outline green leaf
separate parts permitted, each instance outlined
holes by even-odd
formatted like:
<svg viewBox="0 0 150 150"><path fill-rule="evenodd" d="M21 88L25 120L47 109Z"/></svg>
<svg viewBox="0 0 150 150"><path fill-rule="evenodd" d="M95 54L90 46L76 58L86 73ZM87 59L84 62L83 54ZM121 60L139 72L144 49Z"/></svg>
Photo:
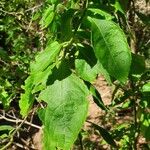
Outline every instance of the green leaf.
<svg viewBox="0 0 150 150"><path fill-rule="evenodd" d="M48 0L46 1L52 4L56 4L61 0Z"/></svg>
<svg viewBox="0 0 150 150"><path fill-rule="evenodd" d="M47 150L54 150L58 148L59 149L69 150L72 145L76 139L81 128L86 118L87 113L88 109L88 102L86 98L87 97L89 93L87 88L79 78L72 74L66 78L61 80L56 80L52 85L48 86L46 90L42 91L39 97L40 100L44 100L47 104L48 105L42 114L40 115L44 125L44 149Z"/></svg>
<svg viewBox="0 0 150 150"><path fill-rule="evenodd" d="M143 74L143 73L145 70L145 61L144 57L136 54L132 54L132 60L130 72L132 74Z"/></svg>
<svg viewBox="0 0 150 150"><path fill-rule="evenodd" d="M72 21L74 14L76 10L72 9L70 9L65 12L64 13L62 16L61 21L61 39L64 41L66 41L71 40L69 39L73 36L72 27Z"/></svg>
<svg viewBox="0 0 150 150"><path fill-rule="evenodd" d="M100 94L95 87L91 84L90 87L90 91L93 96L93 99L96 104L103 110L107 110L106 111L108 110L105 106L103 102Z"/></svg>
<svg viewBox="0 0 150 150"><path fill-rule="evenodd" d="M150 114L145 112L146 113L142 113L141 116L140 120L141 124L141 131L144 136L148 142L150 139L150 133L149 135L150 131Z"/></svg>
<svg viewBox="0 0 150 150"><path fill-rule="evenodd" d="M136 11L137 16L138 16L145 25L150 25L150 15L146 15L140 12L138 12Z"/></svg>
<svg viewBox="0 0 150 150"><path fill-rule="evenodd" d="M23 88L25 92L26 93L21 94L21 99L19 101L20 113L23 117L27 115L29 111L33 104L34 100L33 93L32 95L33 81L33 77L31 76L29 77L25 80L25 86Z"/></svg>
<svg viewBox="0 0 150 150"><path fill-rule="evenodd" d="M81 44L77 46L78 50L79 50L79 54L76 60L75 61L75 66L76 72L80 77L86 81L90 82L90 83L94 82L94 81L96 78L98 74L102 74L105 78L109 84L111 84L111 80L109 75L108 73L99 62L96 58L92 47L87 45L81 45Z"/></svg>
<svg viewBox="0 0 150 150"><path fill-rule="evenodd" d="M115 4L112 6L114 6L116 13L118 11L122 13L123 14L125 14L125 8L124 10L123 5L124 5L126 4L121 1L123 0L119 1L121 0L115 0Z"/></svg>
<svg viewBox="0 0 150 150"><path fill-rule="evenodd" d="M97 57L99 61L108 72L109 74L119 80L120 82L125 83L127 79L130 67L131 61L131 55L129 47L125 36L123 32L116 24L111 21L104 20L100 20L93 18L89 18L92 24L92 41L96 57Z"/></svg>
<svg viewBox="0 0 150 150"><path fill-rule="evenodd" d="M103 10L94 8L89 8L88 11L92 12L95 16L97 14L103 17L107 20L112 20L114 17L109 13Z"/></svg>
<svg viewBox="0 0 150 150"><path fill-rule="evenodd" d="M9 130L10 131L15 129L15 128L9 125L1 125L0 127L0 131Z"/></svg>
<svg viewBox="0 0 150 150"><path fill-rule="evenodd" d="M76 71L79 76L86 81L93 82L95 80L98 73L98 68L96 64L97 64L96 60L97 61L93 50L92 47L88 46L84 45L86 46L81 45L81 46L78 45L79 54L76 60L75 61L75 65Z"/></svg>
<svg viewBox="0 0 150 150"><path fill-rule="evenodd" d="M33 76L33 83L34 87L32 91L32 93L35 93L39 91L44 89L45 87L46 89L46 83L49 76L52 72L51 71L51 70L53 67L51 64L47 69L42 72L37 73L39 74L35 74L31 75Z"/></svg>
<svg viewBox="0 0 150 150"><path fill-rule="evenodd" d="M10 60L10 59L7 53L4 49L0 47L0 58L7 61Z"/></svg>
<svg viewBox="0 0 150 150"><path fill-rule="evenodd" d="M142 92L150 92L150 82L149 82L145 84L142 88Z"/></svg>
<svg viewBox="0 0 150 150"><path fill-rule="evenodd" d="M99 126L98 125L91 122L90 122L95 129L98 130L101 135L107 143L116 148L117 146L114 140L113 139L113 138L107 130Z"/></svg>
<svg viewBox="0 0 150 150"><path fill-rule="evenodd" d="M43 29L48 27L51 23L53 20L55 14L54 11L54 6L49 6L44 12L43 16L42 17L42 18L39 23L42 27Z"/></svg>
<svg viewBox="0 0 150 150"><path fill-rule="evenodd" d="M97 67L99 71L98 72L98 73L103 75L109 85L113 84L112 83L110 76L106 69L102 66L102 65L98 60L97 65Z"/></svg>
<svg viewBox="0 0 150 150"><path fill-rule="evenodd" d="M44 51L38 54L35 59L35 62L32 63L30 67L31 67L31 74L27 79L25 82L25 84L24 89L25 93L21 95L21 98L19 102L19 106L21 111L20 112L22 116L26 116L28 113L33 104L34 100L34 93L44 89L45 87L46 89L46 83L49 75L52 73L51 70L55 65L55 64L53 65L54 62L57 56L58 56L61 49L61 47L59 43L55 41L49 45L47 47Z"/></svg>
<svg viewBox="0 0 150 150"><path fill-rule="evenodd" d="M76 59L75 63L76 67L77 74L83 79L90 82L94 82L95 78L96 80L97 72L97 67L95 66L92 68L85 60L81 59Z"/></svg>
<svg viewBox="0 0 150 150"><path fill-rule="evenodd" d="M30 70L31 68L31 74L35 74L33 73L37 74L38 71L38 73L42 71L43 71L54 62L55 62L55 60L59 53L61 49L61 45L56 41L54 42L53 42L47 46L45 50L38 54L35 59L35 62L31 63Z"/></svg>

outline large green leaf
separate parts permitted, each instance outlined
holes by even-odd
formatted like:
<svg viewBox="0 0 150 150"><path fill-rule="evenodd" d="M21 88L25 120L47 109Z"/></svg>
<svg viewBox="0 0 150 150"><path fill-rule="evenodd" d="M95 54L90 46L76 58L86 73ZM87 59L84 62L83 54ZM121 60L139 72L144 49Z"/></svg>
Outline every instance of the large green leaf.
<svg viewBox="0 0 150 150"><path fill-rule="evenodd" d="M73 74L62 80L56 80L53 84L49 86L43 91L41 93L39 97L40 100L44 100L47 104L47 108L42 112L40 112L40 115L42 119L44 126L44 150L56 150L56 148L65 150L69 150L72 145L77 137L80 130L86 118L88 107L88 102L86 98L88 96L89 92L87 88L81 80L76 76Z"/></svg>
<svg viewBox="0 0 150 150"><path fill-rule="evenodd" d="M91 25L92 33L92 41L96 56L105 69L107 70L109 74L119 80L119 81L124 83L127 79L130 67L131 61L131 55L129 47L127 43L127 41L123 32L116 24L111 21L104 20L100 20L93 18L89 18L91 22L92 26Z"/></svg>
<svg viewBox="0 0 150 150"><path fill-rule="evenodd" d="M27 78L25 82L25 86L23 88L25 92L21 95L21 98L19 102L19 106L21 111L20 112L22 116L26 116L32 106L34 101L34 97L33 95L34 93L42 90L45 88L46 88L46 83L49 76L52 73L51 70L55 65L53 63L58 55L61 49L61 47L59 43L55 41L49 45L47 47L44 51L38 54L35 59L35 62L32 63L30 67L31 69L31 75Z"/></svg>

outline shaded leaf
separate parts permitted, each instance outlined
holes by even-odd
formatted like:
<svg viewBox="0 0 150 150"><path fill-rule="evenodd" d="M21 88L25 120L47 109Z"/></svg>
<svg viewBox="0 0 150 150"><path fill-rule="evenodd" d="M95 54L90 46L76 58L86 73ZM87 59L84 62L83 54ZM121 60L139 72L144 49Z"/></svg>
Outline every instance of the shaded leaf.
<svg viewBox="0 0 150 150"><path fill-rule="evenodd" d="M64 41L70 40L70 38L71 38L73 34L72 29L72 21L74 14L76 10L72 9L69 9L69 10L65 12L62 16L61 25L61 30L62 28L61 33L61 39Z"/></svg>
<svg viewBox="0 0 150 150"><path fill-rule="evenodd" d="M93 96L93 99L96 104L102 109L107 111L108 110L105 106L103 102L100 94L95 87L91 84L90 87L90 91Z"/></svg>
<svg viewBox="0 0 150 150"><path fill-rule="evenodd" d="M150 25L150 15L146 15L140 12L138 12L136 11L137 16L139 17L144 24L149 25Z"/></svg>
<svg viewBox="0 0 150 150"><path fill-rule="evenodd" d="M96 78L97 74L99 73L98 68L96 64L97 64L97 62L93 49L89 46L78 46L79 54L76 60L75 61L75 65L76 71L79 76L86 81L93 82Z"/></svg>
<svg viewBox="0 0 150 150"><path fill-rule="evenodd" d="M132 74L143 74L143 73L145 70L145 61L144 57L136 54L132 54L132 60L130 72Z"/></svg>
<svg viewBox="0 0 150 150"><path fill-rule="evenodd" d="M90 122L95 129L98 130L101 135L107 143L116 148L117 146L114 140L113 139L113 138L107 130L99 126L98 125L91 122Z"/></svg>
<svg viewBox="0 0 150 150"><path fill-rule="evenodd" d="M0 58L7 61L10 60L10 59L7 53L4 49L0 47Z"/></svg>

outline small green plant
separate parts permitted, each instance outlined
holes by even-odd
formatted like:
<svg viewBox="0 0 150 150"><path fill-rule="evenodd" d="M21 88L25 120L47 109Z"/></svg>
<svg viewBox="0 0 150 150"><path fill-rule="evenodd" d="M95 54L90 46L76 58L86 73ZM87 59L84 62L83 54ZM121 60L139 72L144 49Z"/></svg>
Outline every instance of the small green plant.
<svg viewBox="0 0 150 150"><path fill-rule="evenodd" d="M36 96L39 102L45 101L47 105L44 109L39 109L38 114L44 125L44 149L50 150L59 149L70 149L76 139L81 128L86 118L88 109L88 103L87 98L91 93L84 81L89 82L91 85L99 73L103 73L109 79L112 77L124 85L127 80L130 68L131 60L131 53L124 33L116 23L112 21L113 17L107 12L94 8L95 4L94 2L83 1L83 3L79 2L68 1L65 5L57 1L49 1L46 5L41 19L39 23L40 23L42 29L49 28L49 32L51 32L51 38L46 42L48 43L45 50L41 52L35 57L35 61L30 64L30 75L25 82L24 88L25 92L21 97L19 104L22 116L26 116L32 107ZM99 127L101 132L107 135L107 131ZM116 147L115 141L109 142L109 143ZM107 138L105 139L108 141L111 139Z"/></svg>

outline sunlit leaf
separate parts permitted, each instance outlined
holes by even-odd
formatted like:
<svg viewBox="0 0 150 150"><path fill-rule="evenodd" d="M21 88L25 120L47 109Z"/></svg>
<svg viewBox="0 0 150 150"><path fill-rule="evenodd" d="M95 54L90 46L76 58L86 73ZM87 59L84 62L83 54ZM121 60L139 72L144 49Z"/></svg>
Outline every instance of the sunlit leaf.
<svg viewBox="0 0 150 150"><path fill-rule="evenodd" d="M126 82L129 73L131 61L131 55L129 47L125 36L123 32L116 24L111 21L104 20L100 20L93 18L89 18L92 24L92 41L95 53L96 56L105 69L107 70L109 74L117 79L121 82Z"/></svg>
<svg viewBox="0 0 150 150"><path fill-rule="evenodd" d="M38 54L35 59L35 62L31 63L31 67L30 65L31 70L31 74L33 74L38 72L43 71L50 65L54 62L59 53L61 49L61 45L56 41L54 42L53 42L47 46L45 50Z"/></svg>
<svg viewBox="0 0 150 150"><path fill-rule="evenodd" d="M46 88L46 90L42 91L39 98L40 100L44 100L47 104L48 105L45 110L41 117L44 124L44 149L47 150L53 150L57 148L60 149L69 150L76 139L86 117L88 108L88 102L86 99L89 93L86 87L80 79L74 75L72 75L65 78L62 80L57 80L51 85Z"/></svg>
<svg viewBox="0 0 150 150"><path fill-rule="evenodd" d="M89 8L88 10L92 12L94 15L98 14L105 18L107 20L112 20L114 17L112 15L105 11L100 9L94 8Z"/></svg>
<svg viewBox="0 0 150 150"><path fill-rule="evenodd" d="M45 11L43 15L42 14L42 18L39 23L39 25L40 23L43 29L48 27L51 23L53 20L55 14L54 11L54 7L53 6L49 6Z"/></svg>
<svg viewBox="0 0 150 150"><path fill-rule="evenodd" d="M31 76L27 78L25 82L25 86L23 88L25 91L25 93L21 94L21 98L19 102L20 112L22 116L26 116L32 106L33 102L34 102L34 98L32 93L33 83L33 79Z"/></svg>
<svg viewBox="0 0 150 150"><path fill-rule="evenodd" d="M149 82L145 84L142 88L142 92L150 92L150 82Z"/></svg>

